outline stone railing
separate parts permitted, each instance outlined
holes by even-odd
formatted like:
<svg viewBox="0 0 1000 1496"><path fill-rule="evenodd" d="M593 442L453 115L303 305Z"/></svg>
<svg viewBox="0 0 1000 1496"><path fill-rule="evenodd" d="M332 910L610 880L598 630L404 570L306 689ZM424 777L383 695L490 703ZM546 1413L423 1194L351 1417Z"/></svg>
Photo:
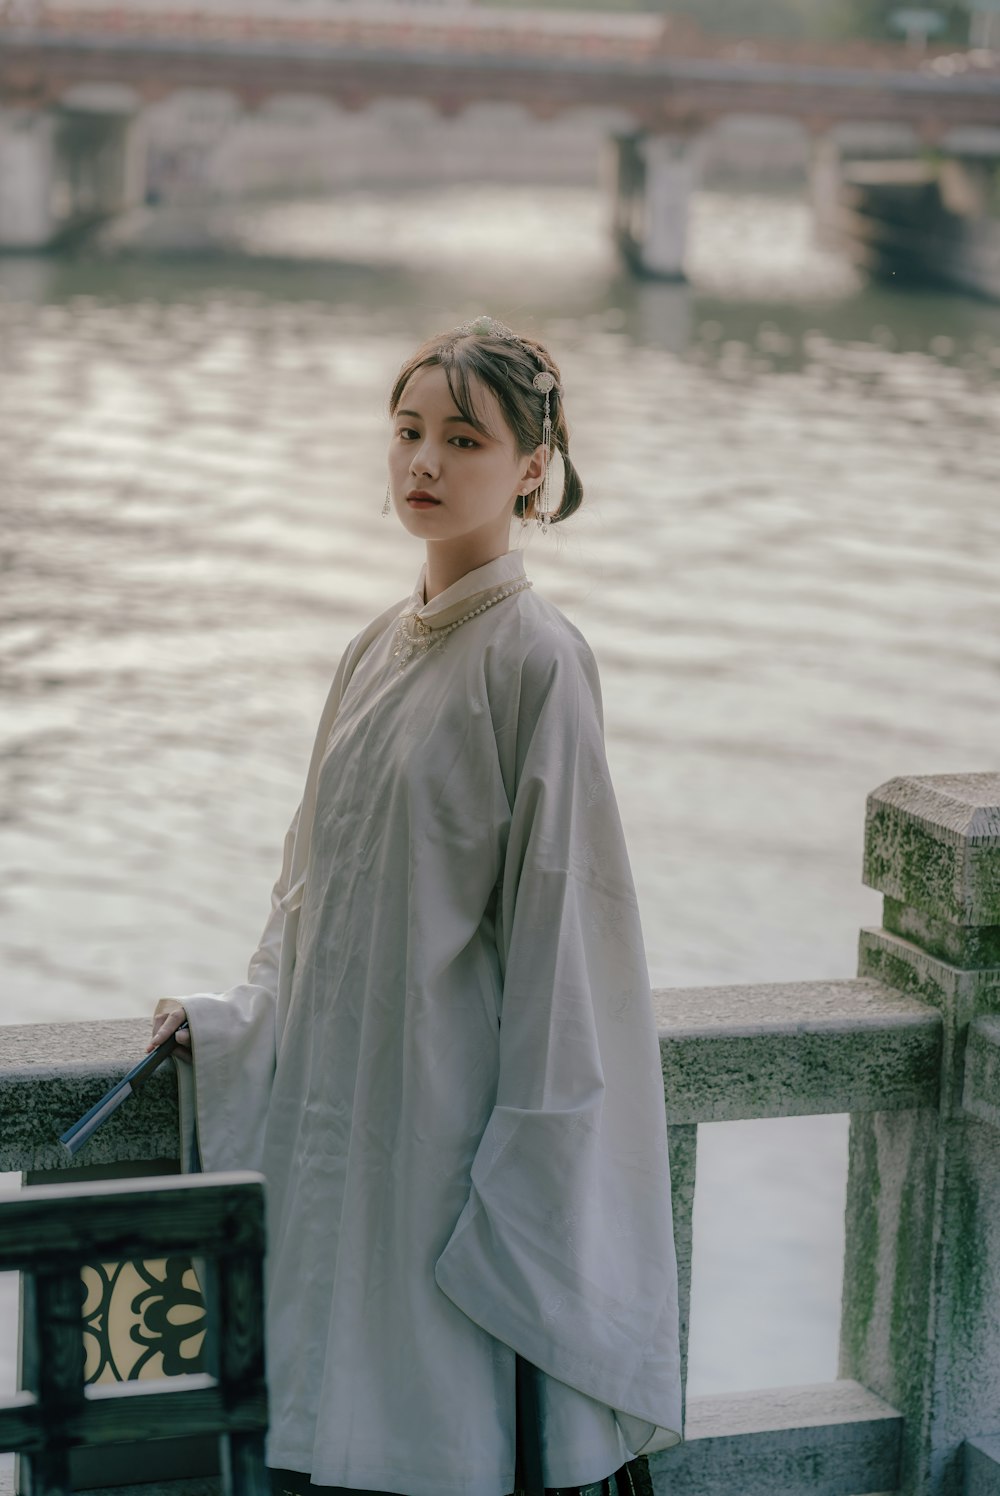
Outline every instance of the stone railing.
<svg viewBox="0 0 1000 1496"><path fill-rule="evenodd" d="M827 1113L851 1113L839 1376L832 1382L687 1399L684 1444L650 1458L657 1490L674 1496L860 1496L898 1491L903 1496L993 1496L1000 1491L1000 777L999 773L894 779L868 796L863 880L884 894L883 927L861 930L858 978L836 981L662 990L655 992L668 1123L686 1367L697 1127L700 1122ZM133 1060L146 1041L146 1021L33 1026L0 1030L0 1169L24 1171L28 1184L64 1177L67 1161L55 1139ZM87 1146L92 1178L176 1170L177 1122L173 1079L161 1071L138 1098L121 1108ZM86 1476L94 1485L113 1478L103 1466Z"/></svg>
<svg viewBox="0 0 1000 1496"><path fill-rule="evenodd" d="M0 0L0 28L30 28L52 35L139 36L211 41L287 42L406 53L430 52L459 60L465 55L488 53L565 58L622 59L639 63L665 56L720 61L743 66L796 66L915 73L931 70L936 59L946 58L954 69L989 67L986 56L967 62L968 49L939 42L917 51L900 39L748 37L742 34L722 35L705 30L689 16L570 9L555 13L525 6L510 10L462 6L458 9L409 5L406 9L343 3L306 9L294 2L249 0L195 7L177 0L131 0L128 6L89 0Z"/></svg>

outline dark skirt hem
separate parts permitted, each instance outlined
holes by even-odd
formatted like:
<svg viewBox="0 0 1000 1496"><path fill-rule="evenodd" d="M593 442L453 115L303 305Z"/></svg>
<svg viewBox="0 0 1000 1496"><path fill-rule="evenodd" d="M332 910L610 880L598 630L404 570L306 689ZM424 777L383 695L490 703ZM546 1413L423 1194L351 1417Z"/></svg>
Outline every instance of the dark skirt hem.
<svg viewBox="0 0 1000 1496"><path fill-rule="evenodd" d="M604 1480L581 1487L546 1488L544 1496L653 1496L653 1489L646 1456L637 1456ZM389 1492L374 1492L350 1488L314 1485L308 1474L280 1469L270 1469L273 1496L407 1496L407 1493ZM522 1490L516 1490L509 1496L525 1496Z"/></svg>

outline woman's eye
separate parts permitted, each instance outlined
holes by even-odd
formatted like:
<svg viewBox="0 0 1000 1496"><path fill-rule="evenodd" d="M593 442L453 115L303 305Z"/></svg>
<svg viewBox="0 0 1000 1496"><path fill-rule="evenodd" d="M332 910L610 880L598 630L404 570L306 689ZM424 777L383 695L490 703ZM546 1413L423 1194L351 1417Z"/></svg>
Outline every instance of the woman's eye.
<svg viewBox="0 0 1000 1496"><path fill-rule="evenodd" d="M419 431L414 428L399 428L397 434L402 440L407 441L414 439L419 439L420 435ZM450 439L452 442L463 444L462 449L476 448L480 444L473 439L465 436L456 436Z"/></svg>

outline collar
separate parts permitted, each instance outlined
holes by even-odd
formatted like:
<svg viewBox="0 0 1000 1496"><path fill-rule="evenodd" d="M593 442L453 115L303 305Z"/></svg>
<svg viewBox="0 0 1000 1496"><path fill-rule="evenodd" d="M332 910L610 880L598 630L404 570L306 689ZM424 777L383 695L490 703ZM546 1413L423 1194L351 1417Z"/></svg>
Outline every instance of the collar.
<svg viewBox="0 0 1000 1496"><path fill-rule="evenodd" d="M424 602L427 563L423 563L412 593L405 603L403 611L414 615L432 629L443 627L466 613L487 595L501 587L525 577L522 551L516 549L507 552L482 566L472 569L428 603Z"/></svg>

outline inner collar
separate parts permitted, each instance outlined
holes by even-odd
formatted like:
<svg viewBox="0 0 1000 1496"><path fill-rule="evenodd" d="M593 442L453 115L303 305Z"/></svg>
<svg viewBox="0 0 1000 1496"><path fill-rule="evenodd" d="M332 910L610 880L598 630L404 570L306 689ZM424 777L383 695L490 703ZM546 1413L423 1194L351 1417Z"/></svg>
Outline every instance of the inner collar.
<svg viewBox="0 0 1000 1496"><path fill-rule="evenodd" d="M416 583L404 609L432 628L443 627L471 609L486 594L526 577L521 550L515 549L507 552L482 566L470 570L428 603L423 602L427 567L426 560L422 565Z"/></svg>

